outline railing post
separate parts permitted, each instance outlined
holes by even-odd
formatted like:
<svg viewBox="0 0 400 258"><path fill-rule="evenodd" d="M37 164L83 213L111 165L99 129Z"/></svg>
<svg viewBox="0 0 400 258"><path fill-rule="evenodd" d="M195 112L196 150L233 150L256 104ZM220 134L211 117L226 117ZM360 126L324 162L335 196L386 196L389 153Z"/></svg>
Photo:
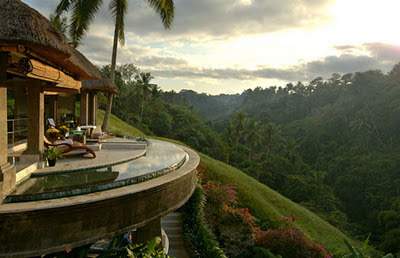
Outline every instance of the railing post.
<svg viewBox="0 0 400 258"><path fill-rule="evenodd" d="M12 146L16 145L15 144L15 119L12 119Z"/></svg>

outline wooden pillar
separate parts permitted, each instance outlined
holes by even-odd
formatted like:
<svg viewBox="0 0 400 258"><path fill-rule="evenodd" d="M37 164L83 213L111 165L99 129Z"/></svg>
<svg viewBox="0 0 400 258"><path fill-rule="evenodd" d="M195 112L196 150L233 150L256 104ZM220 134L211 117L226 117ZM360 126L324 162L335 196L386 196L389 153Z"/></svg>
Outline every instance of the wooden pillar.
<svg viewBox="0 0 400 258"><path fill-rule="evenodd" d="M45 132L44 123L44 94L41 85L41 81L37 80L27 80L28 96L28 140L27 138L28 145L27 150L23 154L22 161L30 161L35 162L39 161L41 152L44 148L44 136Z"/></svg>
<svg viewBox="0 0 400 258"><path fill-rule="evenodd" d="M90 92L89 95L89 124L93 125L97 125L97 106L98 108L97 99L97 93L95 92Z"/></svg>
<svg viewBox="0 0 400 258"><path fill-rule="evenodd" d="M5 196L11 192L15 188L16 178L16 172L14 166L7 162L7 148L8 144L7 129L7 92L6 83L7 77L6 72L8 60L7 54L0 52L0 206Z"/></svg>
<svg viewBox="0 0 400 258"><path fill-rule="evenodd" d="M89 96L87 91L82 91L81 95L80 112L80 124L83 125L88 125L89 121L89 112L88 107L89 103Z"/></svg>
<svg viewBox="0 0 400 258"><path fill-rule="evenodd" d="M161 237L161 223L160 219L155 219L149 223L144 226L139 228L134 232L133 241L133 242L138 244L141 243L145 243L151 240L155 237Z"/></svg>
<svg viewBox="0 0 400 258"><path fill-rule="evenodd" d="M93 125L97 125L98 120L97 119L99 107L99 96L96 92L95 99L95 103L96 101L95 108L95 112L96 110L95 115L95 120L96 124Z"/></svg>

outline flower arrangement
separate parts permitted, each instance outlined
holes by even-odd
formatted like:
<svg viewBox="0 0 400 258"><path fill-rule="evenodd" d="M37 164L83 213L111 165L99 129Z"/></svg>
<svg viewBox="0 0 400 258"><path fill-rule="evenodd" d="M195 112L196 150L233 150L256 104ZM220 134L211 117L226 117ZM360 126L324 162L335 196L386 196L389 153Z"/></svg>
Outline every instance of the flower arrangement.
<svg viewBox="0 0 400 258"><path fill-rule="evenodd" d="M47 138L50 140L55 140L60 139L61 135L59 130L55 128L51 128L46 131Z"/></svg>
<svg viewBox="0 0 400 258"><path fill-rule="evenodd" d="M62 136L65 137L66 133L70 130L69 129L67 126L63 125L59 127L58 128L58 129Z"/></svg>

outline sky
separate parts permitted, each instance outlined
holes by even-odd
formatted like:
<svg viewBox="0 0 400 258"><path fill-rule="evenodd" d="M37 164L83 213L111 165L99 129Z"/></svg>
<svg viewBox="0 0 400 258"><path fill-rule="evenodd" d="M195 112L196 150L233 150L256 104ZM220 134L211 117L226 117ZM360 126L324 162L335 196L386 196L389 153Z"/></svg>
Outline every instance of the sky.
<svg viewBox="0 0 400 258"><path fill-rule="evenodd" d="M343 74L378 69L385 73L389 72L393 66L400 61L400 35L398 31L399 0L174 0L175 8L175 18L170 30L165 30L159 17L148 5L146 0L128 0L128 11L125 23L125 46L118 48L117 64L133 63L143 72L150 72L156 78L152 81L165 91L187 89L214 95L223 93L228 94L240 93L247 89L257 87L284 86L290 82L308 82L318 77L329 79L333 73ZM109 0L103 0L103 4L78 50L96 65L102 66L110 63L114 28L112 17L107 8ZM47 17L55 10L58 0L22 0Z"/></svg>

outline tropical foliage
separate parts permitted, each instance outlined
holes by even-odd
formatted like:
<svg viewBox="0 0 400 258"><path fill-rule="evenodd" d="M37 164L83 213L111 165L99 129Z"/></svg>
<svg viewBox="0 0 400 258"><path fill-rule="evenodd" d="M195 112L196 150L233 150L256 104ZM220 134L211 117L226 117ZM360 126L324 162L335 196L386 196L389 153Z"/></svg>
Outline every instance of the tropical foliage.
<svg viewBox="0 0 400 258"><path fill-rule="evenodd" d="M122 92L115 100L116 115L147 133L179 140L200 151L239 168L259 181L318 214L332 224L360 239L371 233L370 244L387 253L398 254L399 248L398 190L400 162L398 158L400 147L400 104L398 100L400 96L400 65L396 65L389 74L375 71L341 75L336 74L327 80L319 78L307 84L299 82L281 87L258 88L247 90L240 95L209 96L188 91L180 93L159 91L158 87L146 94L135 76L139 72L134 69L117 69L116 80ZM199 104L203 99L207 103L217 103L215 113ZM207 111L214 119L207 119ZM229 106L227 113L222 108Z"/></svg>
<svg viewBox="0 0 400 258"><path fill-rule="evenodd" d="M333 224L361 239L371 232L370 244L375 245L386 253L390 252L399 254L400 250L398 212L399 195L398 188L400 164L398 157L400 148L400 101L400 63L387 74L377 71L371 71L340 75L336 74L326 80L318 78L307 84L299 82L281 87L256 88L247 90L240 95L209 96L188 91L162 93L162 98L170 103L179 103L187 106L200 115L215 131L220 132L225 156L223 160L241 169L258 180L315 212ZM199 104L199 99L209 102L216 102L216 110L207 109ZM261 138L245 135L254 131L255 123L260 123ZM243 120L246 120L247 129L242 129ZM234 104L234 112L230 111Z"/></svg>

